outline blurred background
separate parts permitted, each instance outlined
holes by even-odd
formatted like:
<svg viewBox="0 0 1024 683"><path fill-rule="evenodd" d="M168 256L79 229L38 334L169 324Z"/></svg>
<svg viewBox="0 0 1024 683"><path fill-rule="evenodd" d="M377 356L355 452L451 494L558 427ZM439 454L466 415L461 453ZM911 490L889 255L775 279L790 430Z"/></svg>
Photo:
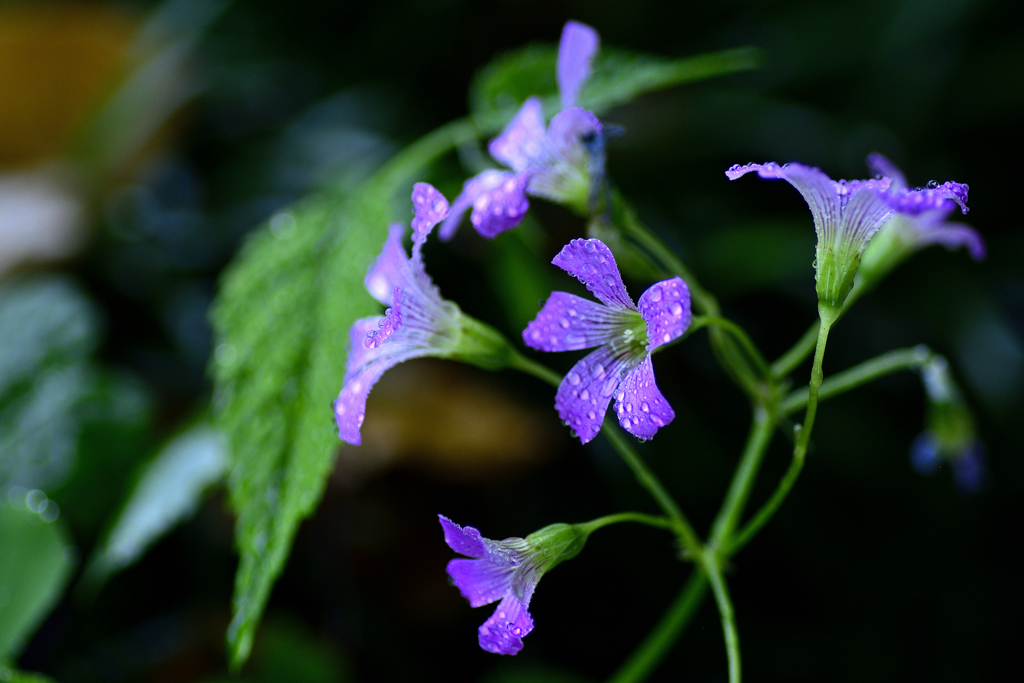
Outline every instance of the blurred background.
<svg viewBox="0 0 1024 683"><path fill-rule="evenodd" d="M750 44L764 50L764 68L643 97L604 116L626 132L609 144L608 172L646 221L676 249L771 358L786 350L814 319L813 228L803 200L784 183L728 182L722 172L735 162L801 160L838 177L866 177L865 155L882 151L903 168L911 185L953 179L971 184L970 222L989 244L986 262L934 247L913 258L843 319L830 340L826 374L895 347L924 343L947 356L977 417L988 472L978 491L959 486L946 467L923 477L908 459L927 412L919 378L904 373L824 404L804 476L775 520L735 560L731 580L748 678L767 681L1005 680L1016 669L1024 595L1018 565L1024 481L1024 267L1014 160L1024 157L1018 127L1024 113L1024 30L1008 0L908 0L849 3L742 1L707 3L413 0L359 4L316 1L141 0L136 2L0 2L0 550L0 645L20 667L67 682L226 681L224 646L236 562L225 494L223 437L208 426L212 335L207 313L222 272L248 233L278 210L317 188L356 183L403 145L465 113L472 75L497 55L533 41L555 42L569 17L595 26L604 44L673 58ZM669 604L687 573L662 531L618 526L594 535L583 555L544 578L531 606L537 627L515 660L479 650L475 631L489 610L470 610L443 574L450 553L435 519L440 512L495 539L650 504L612 451L599 440L583 448L557 422L548 388L508 372L496 375L452 363L417 360L388 373L370 397L362 447L343 449L319 510L301 527L241 680L312 682L443 680L601 681L624 660ZM737 460L749 419L745 400L716 367L702 333L656 358L659 385L678 413L674 424L641 449L701 531L711 522ZM510 297L508 255L522 242L549 258L584 225L567 211L538 201L518 241L485 242L465 228L450 245L428 245L428 266L448 299L514 336L537 310L532 292ZM726 667L718 616L708 600L652 680L725 681ZM788 463L786 440L776 438L753 501L764 500ZM467 174L454 154L433 169L430 180L453 198ZM569 285L553 266L542 274L552 289ZM461 160L471 167L480 150L465 148ZM543 359L565 370L576 357Z"/></svg>

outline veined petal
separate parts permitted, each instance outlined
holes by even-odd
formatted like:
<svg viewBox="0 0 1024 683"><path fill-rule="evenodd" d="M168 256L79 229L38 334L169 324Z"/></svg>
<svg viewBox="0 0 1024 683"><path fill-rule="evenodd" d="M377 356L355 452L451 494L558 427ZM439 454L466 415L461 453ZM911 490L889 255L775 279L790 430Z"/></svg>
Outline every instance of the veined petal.
<svg viewBox="0 0 1024 683"><path fill-rule="evenodd" d="M502 566L483 559L460 559L452 559L447 566L447 572L456 586L473 607L479 607L501 599L510 591L514 567Z"/></svg>
<svg viewBox="0 0 1024 683"><path fill-rule="evenodd" d="M484 538L476 528L469 526L463 527L453 522L448 518L442 515L438 516L444 532L445 541L450 548L460 554L476 559L488 557L486 544L488 540Z"/></svg>
<svg viewBox="0 0 1024 683"><path fill-rule="evenodd" d="M553 292L541 310L522 333L524 344L542 351L571 351L594 347L608 342L621 335L631 322L630 317L636 315L630 311L616 309L564 292Z"/></svg>
<svg viewBox="0 0 1024 683"><path fill-rule="evenodd" d="M922 246L932 244L940 244L952 250L962 246L966 248L973 259L977 261L984 260L986 253L986 247L983 239L973 228L965 224L957 223L948 223L944 221L938 221L926 227L916 227L917 237L917 243Z"/></svg>
<svg viewBox="0 0 1024 683"><path fill-rule="evenodd" d="M892 182L891 187L896 190L907 188L907 183L904 175L900 169L886 157L879 153L871 153L867 158L867 164L870 170L878 175L891 178Z"/></svg>
<svg viewBox="0 0 1024 683"><path fill-rule="evenodd" d="M656 283L643 293L638 301L638 310L646 323L649 342L646 350L652 350L681 336L690 325L692 318L690 292L685 282L678 277Z"/></svg>
<svg viewBox="0 0 1024 683"><path fill-rule="evenodd" d="M617 392L615 409L620 425L627 431L641 439L651 439L659 429L672 421L675 417L675 413L656 385L650 356L648 354L640 364L628 373L620 384Z"/></svg>
<svg viewBox="0 0 1024 683"><path fill-rule="evenodd" d="M483 237L492 238L503 232L513 228L521 222L529 207L529 202L525 194L530 171L515 174L501 173L501 182L477 195L473 202L473 210L471 216L471 223ZM498 179L492 176L493 182Z"/></svg>
<svg viewBox="0 0 1024 683"><path fill-rule="evenodd" d="M553 258L552 263L578 279L603 303L613 308L637 310L622 281L620 273L610 249L598 239L573 239Z"/></svg>
<svg viewBox="0 0 1024 683"><path fill-rule="evenodd" d="M842 215L840 226L836 238L852 248L857 253L862 253L868 242L883 222L893 214L884 194L869 188L856 191L849 200ZM826 246L837 243L825 241Z"/></svg>
<svg viewBox="0 0 1024 683"><path fill-rule="evenodd" d="M449 203L442 193L428 183L415 183L412 195L413 210L415 215L411 222L413 233L413 258L417 257L422 245L435 225L445 219L449 212Z"/></svg>
<svg viewBox="0 0 1024 683"><path fill-rule="evenodd" d="M595 437L600 430L609 403L618 388L623 376L636 363L636 359L627 352L614 353L609 343L600 347L576 363L563 379L556 393L555 405L560 418L574 430L583 443L587 443Z"/></svg>
<svg viewBox="0 0 1024 683"><path fill-rule="evenodd" d="M534 627L533 621L528 611L527 606L511 595L507 595L499 604L492 616L478 629L478 641L482 649L497 654L515 655L523 648L522 638L532 631Z"/></svg>
<svg viewBox="0 0 1024 683"><path fill-rule="evenodd" d="M402 245L402 240L405 233L405 226L399 223L390 225L388 237L380 254L369 270L364 281L364 285L370 294L381 303L387 305L391 303L395 287L404 285L406 278L404 272L408 265L408 259Z"/></svg>
<svg viewBox="0 0 1024 683"><path fill-rule="evenodd" d="M756 171L761 178L786 180L798 190L810 208L819 240L825 243L832 244L838 227L841 211L840 201L833 181L819 169L792 162L782 167L773 161L763 164L735 165L725 172L729 180L734 180L752 171Z"/></svg>
<svg viewBox="0 0 1024 683"><path fill-rule="evenodd" d="M563 108L573 107L576 103L579 92L591 71L591 63L599 48L599 37L596 31L589 26L575 21L568 21L564 26L560 41L557 65L557 79Z"/></svg>
<svg viewBox="0 0 1024 683"><path fill-rule="evenodd" d="M488 150L494 158L518 172L523 172L535 165L543 155L547 135L543 117L542 103L537 97L531 97L524 102L516 116L506 127L501 134L489 143Z"/></svg>
<svg viewBox="0 0 1024 683"><path fill-rule="evenodd" d="M939 209L952 209L955 204L959 206L962 213L966 214L969 210L966 205L969 186L951 181L942 185L921 190L912 190L902 189L887 195L886 199L892 209L900 213L911 215L917 215L922 213Z"/></svg>
<svg viewBox="0 0 1024 683"><path fill-rule="evenodd" d="M562 111L552 119L546 142L546 155L541 163L535 167L528 188L530 194L547 198L553 202L580 205L586 202L595 178L602 172L604 161L601 133L602 127L599 119L591 113L578 107L572 107Z"/></svg>
<svg viewBox="0 0 1024 683"><path fill-rule="evenodd" d="M404 344L393 336L390 342L376 347L368 347L364 344L369 332L378 330L378 322L384 318L377 317L357 320L350 329L350 341L346 377L341 391L333 406L340 438L351 445L361 444L360 428L364 420L367 396L373 386L384 372L399 363L413 358L438 355L438 351L427 347Z"/></svg>

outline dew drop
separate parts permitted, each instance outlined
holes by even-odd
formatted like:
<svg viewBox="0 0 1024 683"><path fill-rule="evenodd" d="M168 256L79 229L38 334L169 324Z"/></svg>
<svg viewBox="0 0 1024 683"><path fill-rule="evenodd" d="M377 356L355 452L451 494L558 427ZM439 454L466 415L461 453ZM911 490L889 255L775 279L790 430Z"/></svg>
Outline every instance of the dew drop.
<svg viewBox="0 0 1024 683"><path fill-rule="evenodd" d="M591 372L592 376L599 379L604 376L605 371L604 366L600 363L595 363L591 368Z"/></svg>
<svg viewBox="0 0 1024 683"><path fill-rule="evenodd" d="M589 400L590 396L589 392L587 389L583 389L579 394L579 398L584 401Z"/></svg>
<svg viewBox="0 0 1024 683"><path fill-rule="evenodd" d="M584 242L584 249L590 253L594 253L596 249L594 242L588 240Z"/></svg>
<svg viewBox="0 0 1024 683"><path fill-rule="evenodd" d="M571 385L577 385L580 383L581 379L580 375L574 371L568 374L567 379Z"/></svg>
<svg viewBox="0 0 1024 683"><path fill-rule="evenodd" d="M656 302L661 301L662 297L662 290L660 286L656 285L651 288L649 295L649 300Z"/></svg>
<svg viewBox="0 0 1024 683"><path fill-rule="evenodd" d="M645 401L641 405L641 410L646 413L650 413L650 408L649 403Z"/></svg>
<svg viewBox="0 0 1024 683"><path fill-rule="evenodd" d="M678 302L674 302L669 306L669 310L672 315L677 316L681 315L682 311L682 305Z"/></svg>
<svg viewBox="0 0 1024 683"><path fill-rule="evenodd" d="M567 317L563 317L559 319L559 323L562 328L565 329L569 328L570 324L570 322Z"/></svg>
<svg viewBox="0 0 1024 683"><path fill-rule="evenodd" d="M587 412L587 417L591 420L592 420L596 419L596 415L595 411L591 410Z"/></svg>

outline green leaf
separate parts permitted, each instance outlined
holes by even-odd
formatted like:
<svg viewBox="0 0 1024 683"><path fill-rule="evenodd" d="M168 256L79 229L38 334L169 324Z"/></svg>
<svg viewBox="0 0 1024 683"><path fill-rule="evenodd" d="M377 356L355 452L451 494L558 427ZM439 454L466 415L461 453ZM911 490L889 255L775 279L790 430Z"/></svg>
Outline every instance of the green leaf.
<svg viewBox="0 0 1024 683"><path fill-rule="evenodd" d="M19 671L4 666L0 666L0 683L53 683L52 679L38 674Z"/></svg>
<svg viewBox="0 0 1024 683"><path fill-rule="evenodd" d="M223 477L227 464L227 446L224 433L207 423L203 422L170 439L150 462L146 464L126 503L103 544L98 548L90 562L86 574L90 587L94 589L111 574L135 562L151 543L195 512L204 491Z"/></svg>
<svg viewBox="0 0 1024 683"><path fill-rule="evenodd" d="M11 488L0 502L0 612L0 662L18 652L56 602L67 580L70 568L65 551L69 548L66 536L59 524L54 521L56 506L38 491L27 492Z"/></svg>
<svg viewBox="0 0 1024 683"><path fill-rule="evenodd" d="M762 59L758 49L749 47L727 50L674 60L613 49L601 50L595 61L593 72L580 94L579 105L599 114L615 106L627 103L644 93L758 67ZM475 77L470 93L470 108L473 118L482 129L498 130L512 119L522 102L530 96L539 96L543 101L546 114L551 116L561 108L555 77L557 50L554 46L531 45L496 58Z"/></svg>
<svg viewBox="0 0 1024 683"><path fill-rule="evenodd" d="M339 446L330 405L339 392L344 375L348 330L355 320L380 310L364 288L363 277L385 240L388 225L394 218L393 201L409 188L416 175L440 154L476 136L476 128L465 120L441 128L407 148L350 193L338 191L317 195L278 215L252 235L225 276L212 316L218 342L213 370L218 424L229 434L231 455L229 482L232 505L237 514L236 541L240 555L228 643L233 668L238 668L247 660L255 631L271 589L287 558L298 523L316 508Z"/></svg>

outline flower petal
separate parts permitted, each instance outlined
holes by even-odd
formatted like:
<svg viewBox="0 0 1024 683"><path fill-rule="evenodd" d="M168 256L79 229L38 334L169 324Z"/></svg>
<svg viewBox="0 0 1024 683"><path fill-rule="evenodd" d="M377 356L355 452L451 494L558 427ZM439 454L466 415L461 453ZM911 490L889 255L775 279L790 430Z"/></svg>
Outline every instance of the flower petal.
<svg viewBox="0 0 1024 683"><path fill-rule="evenodd" d="M596 239L572 239L551 262L579 279L598 299L608 306L615 308L637 310L632 300L627 293L611 251L604 243Z"/></svg>
<svg viewBox="0 0 1024 683"><path fill-rule="evenodd" d="M888 177L892 179L892 183L891 187L896 190L903 189L907 187L905 176L899 168L886 157L878 153L871 153L867 158L867 165L870 170L878 175Z"/></svg>
<svg viewBox="0 0 1024 683"><path fill-rule="evenodd" d="M877 230L892 214L892 210L886 199L886 195L869 188L856 191L850 198L843 212L840 225L835 240L840 240L858 253L862 253L868 242ZM826 244L835 244L838 242L831 242L826 239Z"/></svg>
<svg viewBox="0 0 1024 683"><path fill-rule="evenodd" d="M792 162L782 167L773 161L763 164L735 165L725 172L729 180L734 180L751 171L756 171L762 179L784 179L798 190L810 208L819 239L828 244L833 244L841 213L841 207L839 197L833 181L819 169Z"/></svg>
<svg viewBox="0 0 1024 683"><path fill-rule="evenodd" d="M406 230L405 226L396 222L389 227L389 235L379 256L369 270L364 280L364 284L369 293L382 304L389 305L392 300L395 287L404 285L406 280L404 272L408 265L408 259L402 245L402 240Z"/></svg>
<svg viewBox="0 0 1024 683"><path fill-rule="evenodd" d="M411 222L414 243L413 254L414 258L419 252L419 248L426 239L433 227L438 223L445 219L449 212L449 203L442 193L428 183L415 183L412 195L413 210L415 215Z"/></svg>
<svg viewBox="0 0 1024 683"><path fill-rule="evenodd" d="M447 566L447 572L463 597L469 601L472 608L489 604L503 598L510 590L514 571L514 567L499 565L484 559L466 559L458 558L450 561Z"/></svg>
<svg viewBox="0 0 1024 683"><path fill-rule="evenodd" d="M544 155L547 136L541 100L532 96L524 102L516 116L506 127L501 134L489 143L488 150L494 158L518 172L522 172L537 164L538 160Z"/></svg>
<svg viewBox="0 0 1024 683"><path fill-rule="evenodd" d="M618 388L623 376L631 367L633 360L628 354L614 355L610 345L603 345L576 363L563 379L556 393L555 406L560 418L574 430L583 444L593 439L600 430L609 403Z"/></svg>
<svg viewBox="0 0 1024 683"><path fill-rule="evenodd" d="M581 87L591 74L591 62L599 48L599 37L596 31L589 26L575 21L568 21L564 26L560 41L557 65L557 79L563 108L575 106Z"/></svg>
<svg viewBox="0 0 1024 683"><path fill-rule="evenodd" d="M432 355L432 349L396 343L393 336L390 343L368 348L364 343L369 333L378 329L378 322L385 318L376 317L357 320L350 330L350 343L346 377L341 391L333 406L340 438L351 445L361 444L360 428L364 420L367 396L373 386L384 372L399 363L414 358Z"/></svg>
<svg viewBox="0 0 1024 683"><path fill-rule="evenodd" d="M471 215L471 223L483 237L492 238L503 232L515 227L521 222L529 207L525 192L530 173L525 172L515 174L501 173L501 182L492 188L477 195L473 202L473 211Z"/></svg>
<svg viewBox="0 0 1024 683"><path fill-rule="evenodd" d="M650 356L648 354L640 364L626 375L618 389L615 409L620 425L627 431L640 439L651 439L661 427L670 423L675 418L675 413L656 385Z"/></svg>
<svg viewBox="0 0 1024 683"><path fill-rule="evenodd" d="M527 606L511 595L507 595L499 604L494 613L478 628L478 641L482 649L497 654L515 655L523 648L522 638L532 631L534 627L533 621L528 611Z"/></svg>
<svg viewBox="0 0 1024 683"><path fill-rule="evenodd" d="M918 244L922 246L930 244L940 244L952 250L962 246L966 247L972 258L976 261L984 260L986 253L986 247L983 239L973 228L965 224L938 222L923 229L918 228Z"/></svg>
<svg viewBox="0 0 1024 683"><path fill-rule="evenodd" d="M553 292L535 318L522 333L524 343L532 348L547 352L580 350L603 344L619 336L629 323L629 315L621 309L616 309L564 292Z"/></svg>
<svg viewBox="0 0 1024 683"><path fill-rule="evenodd" d="M652 350L681 336L689 326L692 319L690 294L687 285L678 277L656 283L642 294L638 302L638 309L646 323L649 342L647 349Z"/></svg>
<svg viewBox="0 0 1024 683"><path fill-rule="evenodd" d="M442 515L437 515L444 531L445 541L451 549L460 554L473 558L485 558L488 554L486 543L487 542L476 528L469 526L463 527L453 522L448 518Z"/></svg>

